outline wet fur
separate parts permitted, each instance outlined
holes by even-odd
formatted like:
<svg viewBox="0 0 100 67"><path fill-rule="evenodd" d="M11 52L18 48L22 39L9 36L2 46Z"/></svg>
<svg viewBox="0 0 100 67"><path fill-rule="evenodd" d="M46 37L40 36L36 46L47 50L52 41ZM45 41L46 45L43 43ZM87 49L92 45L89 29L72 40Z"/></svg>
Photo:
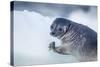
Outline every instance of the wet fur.
<svg viewBox="0 0 100 67"><path fill-rule="evenodd" d="M57 25L62 24L62 22L60 21L59 23L55 22L58 20L62 19L61 20L65 19L63 20L67 20L66 21L64 25L66 24L66 27L69 23L71 25L67 27L70 27L68 28L67 28L66 32L64 32L62 36L59 38L58 39L62 41L60 42L62 42L60 46L58 47L55 46L55 42L51 42L50 44L50 48L55 52L60 54L67 55L69 54L74 56L80 61L96 61L97 59L97 33L95 31L84 25L76 23L67 19L61 18L57 18L56 21L55 21L54 21L52 25L56 24ZM52 32L57 32L56 30ZM58 37L59 35L58 36L54 36L54 37Z"/></svg>

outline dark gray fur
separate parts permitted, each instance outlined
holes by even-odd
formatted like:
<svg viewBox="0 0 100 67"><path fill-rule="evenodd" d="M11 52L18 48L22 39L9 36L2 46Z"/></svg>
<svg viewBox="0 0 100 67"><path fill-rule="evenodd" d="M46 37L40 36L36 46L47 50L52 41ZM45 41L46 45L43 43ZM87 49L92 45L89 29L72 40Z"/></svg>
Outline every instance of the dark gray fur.
<svg viewBox="0 0 100 67"><path fill-rule="evenodd" d="M56 18L51 26L51 33L50 33L53 37L57 37L60 41L61 39L61 45L59 47L55 47L55 42L51 42L49 46L49 48L53 50L53 51L58 53L61 54L66 55L70 54L74 56L80 61L96 61L97 59L97 33L95 31L84 25L76 23L67 19L61 18Z"/></svg>

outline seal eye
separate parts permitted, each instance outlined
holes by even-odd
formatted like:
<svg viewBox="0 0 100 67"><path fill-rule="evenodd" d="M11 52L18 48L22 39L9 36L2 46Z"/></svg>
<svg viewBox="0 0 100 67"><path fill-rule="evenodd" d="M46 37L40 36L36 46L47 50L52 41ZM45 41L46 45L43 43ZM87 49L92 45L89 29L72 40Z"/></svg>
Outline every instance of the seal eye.
<svg viewBox="0 0 100 67"><path fill-rule="evenodd" d="M59 31L63 31L63 29L61 28L59 28Z"/></svg>
<svg viewBox="0 0 100 67"><path fill-rule="evenodd" d="M51 29L53 29L53 26L51 26Z"/></svg>

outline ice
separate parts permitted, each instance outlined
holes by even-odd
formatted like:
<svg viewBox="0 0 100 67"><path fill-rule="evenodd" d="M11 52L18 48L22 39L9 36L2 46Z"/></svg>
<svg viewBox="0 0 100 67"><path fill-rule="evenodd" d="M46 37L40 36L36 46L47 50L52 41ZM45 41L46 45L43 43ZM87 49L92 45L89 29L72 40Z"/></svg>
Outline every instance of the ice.
<svg viewBox="0 0 100 67"><path fill-rule="evenodd" d="M17 65L27 65L40 64L44 64L59 63L65 63L74 62L78 61L72 56L70 55L66 56L68 55L62 55L55 53L52 51L50 51L48 47L50 42L55 41L58 43L56 44L60 44L58 40L51 37L49 33L50 33L50 26L54 18L51 18L47 16L44 16L38 13L34 12L35 11L30 12L26 10L22 11L14 11L14 64Z"/></svg>
<svg viewBox="0 0 100 67"><path fill-rule="evenodd" d="M97 11L95 7L91 7L89 11L87 12L85 12L80 9L76 10L71 12L68 18L69 19L78 23L85 25L89 27L95 31L97 32L97 27L98 29L97 24L98 24L97 21Z"/></svg>

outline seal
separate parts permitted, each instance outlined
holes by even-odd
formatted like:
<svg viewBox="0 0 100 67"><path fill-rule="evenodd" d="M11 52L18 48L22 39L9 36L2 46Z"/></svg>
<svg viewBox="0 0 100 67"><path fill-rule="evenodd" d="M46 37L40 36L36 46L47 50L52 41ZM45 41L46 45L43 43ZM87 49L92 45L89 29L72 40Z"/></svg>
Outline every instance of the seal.
<svg viewBox="0 0 100 67"><path fill-rule="evenodd" d="M50 35L57 38L61 41L61 45L57 47L55 46L55 42L51 42L49 45L49 48L55 52L63 55L70 55L68 54L75 56L80 62L83 61L81 62L88 61L96 61L97 59L97 33L93 30L91 29L87 26L74 22L68 19L62 18L56 18L53 22L51 26L50 27L50 31L51 29Z"/></svg>

